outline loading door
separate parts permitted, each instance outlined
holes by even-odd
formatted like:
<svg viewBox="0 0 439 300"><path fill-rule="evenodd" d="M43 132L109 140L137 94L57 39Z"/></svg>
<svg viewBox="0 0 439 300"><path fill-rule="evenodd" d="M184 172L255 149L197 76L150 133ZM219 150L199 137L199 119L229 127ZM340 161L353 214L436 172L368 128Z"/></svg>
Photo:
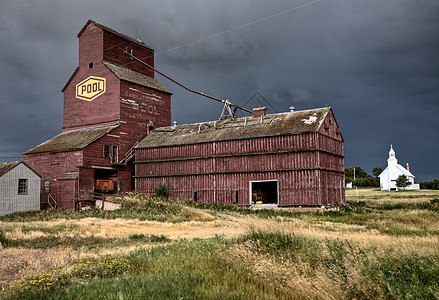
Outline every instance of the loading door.
<svg viewBox="0 0 439 300"><path fill-rule="evenodd" d="M251 204L278 204L278 180L273 180L269 181L250 181L251 199Z"/></svg>

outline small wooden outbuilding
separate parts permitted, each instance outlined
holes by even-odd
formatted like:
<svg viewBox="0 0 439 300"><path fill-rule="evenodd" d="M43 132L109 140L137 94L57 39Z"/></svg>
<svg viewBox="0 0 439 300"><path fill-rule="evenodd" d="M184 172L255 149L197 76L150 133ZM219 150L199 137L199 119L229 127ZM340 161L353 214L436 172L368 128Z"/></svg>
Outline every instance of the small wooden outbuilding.
<svg viewBox="0 0 439 300"><path fill-rule="evenodd" d="M19 161L11 162L0 163L0 215L4 215L24 211L36 211L40 209L40 176L36 173L24 163Z"/></svg>
<svg viewBox="0 0 439 300"><path fill-rule="evenodd" d="M229 204L250 205L254 203L269 204L281 206L319 206L337 202L345 203L343 138L331 108L323 108L266 115L266 110L256 109L252 117L193 124L164 127L154 130L135 147L135 177L136 191L151 194L162 183L168 188L170 198L193 199L197 201Z"/></svg>

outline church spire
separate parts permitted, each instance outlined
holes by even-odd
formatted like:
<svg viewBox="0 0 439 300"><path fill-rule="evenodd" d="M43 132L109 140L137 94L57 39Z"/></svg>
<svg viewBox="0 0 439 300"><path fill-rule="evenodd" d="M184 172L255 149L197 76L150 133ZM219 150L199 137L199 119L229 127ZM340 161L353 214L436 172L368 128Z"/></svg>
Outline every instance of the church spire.
<svg viewBox="0 0 439 300"><path fill-rule="evenodd" d="M388 165L392 164L396 165L397 164L397 160L395 154L395 150L394 152L393 147L391 144L390 147L388 162Z"/></svg>

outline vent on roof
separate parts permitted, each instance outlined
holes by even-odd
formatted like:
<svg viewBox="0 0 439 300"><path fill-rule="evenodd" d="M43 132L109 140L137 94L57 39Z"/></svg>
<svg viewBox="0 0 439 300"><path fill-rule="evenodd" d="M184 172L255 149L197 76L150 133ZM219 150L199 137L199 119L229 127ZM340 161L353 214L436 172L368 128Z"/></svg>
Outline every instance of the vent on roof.
<svg viewBox="0 0 439 300"><path fill-rule="evenodd" d="M260 107L258 108L254 108L253 111L253 118L256 118L263 117L267 115L267 108L265 107Z"/></svg>

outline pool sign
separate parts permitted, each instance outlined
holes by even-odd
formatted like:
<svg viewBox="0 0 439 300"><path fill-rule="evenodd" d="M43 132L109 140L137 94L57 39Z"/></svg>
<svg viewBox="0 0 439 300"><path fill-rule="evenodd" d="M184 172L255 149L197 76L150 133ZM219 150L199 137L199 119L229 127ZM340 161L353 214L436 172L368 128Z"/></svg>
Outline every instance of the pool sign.
<svg viewBox="0 0 439 300"><path fill-rule="evenodd" d="M91 101L95 99L106 92L106 79L101 77L89 76L89 77L82 81L76 85L76 98L83 100L90 101Z"/></svg>

